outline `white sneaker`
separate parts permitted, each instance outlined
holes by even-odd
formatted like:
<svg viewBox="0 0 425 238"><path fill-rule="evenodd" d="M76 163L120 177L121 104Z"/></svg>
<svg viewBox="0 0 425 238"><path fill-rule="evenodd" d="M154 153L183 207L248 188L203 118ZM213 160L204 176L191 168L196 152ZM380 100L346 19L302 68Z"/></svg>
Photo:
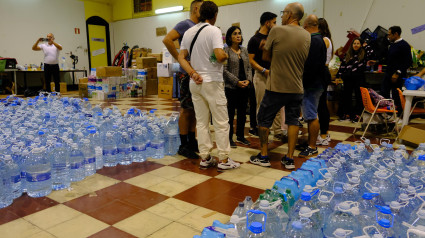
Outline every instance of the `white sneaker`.
<svg viewBox="0 0 425 238"><path fill-rule="evenodd" d="M320 145L327 146L329 145L328 137L324 139L323 139L319 134L316 142L316 145ZM330 136L329 139L330 141Z"/></svg>
<svg viewBox="0 0 425 238"><path fill-rule="evenodd" d="M240 167L240 163L238 163L229 158L227 159L227 163L220 162L217 167L218 167L219 170L226 170L238 168Z"/></svg>
<svg viewBox="0 0 425 238"><path fill-rule="evenodd" d="M326 139L329 143L331 141L330 134L327 134ZM320 136L320 135L319 134L319 136Z"/></svg>
<svg viewBox="0 0 425 238"><path fill-rule="evenodd" d="M202 159L200 163L200 168L202 169L206 169L210 167L212 167L216 165L216 160L214 159L210 156L209 155L207 159Z"/></svg>

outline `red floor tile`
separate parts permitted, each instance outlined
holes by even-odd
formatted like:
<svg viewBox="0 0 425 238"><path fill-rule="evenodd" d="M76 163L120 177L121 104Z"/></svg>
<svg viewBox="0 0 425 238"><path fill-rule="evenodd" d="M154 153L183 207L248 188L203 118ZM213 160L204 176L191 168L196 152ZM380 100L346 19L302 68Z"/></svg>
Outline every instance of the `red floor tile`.
<svg viewBox="0 0 425 238"><path fill-rule="evenodd" d="M210 201L202 206L203 207L222 213L231 216L233 212L238 205L239 202L244 201L237 198L232 197L227 194L223 194Z"/></svg>
<svg viewBox="0 0 425 238"><path fill-rule="evenodd" d="M100 170L97 171L97 173L116 179L123 181L131 178L159 168L165 166L160 164L148 161L146 161L142 163L133 163L130 165L124 166L126 165L118 165L114 167L105 167Z"/></svg>
<svg viewBox="0 0 425 238"><path fill-rule="evenodd" d="M57 202L47 197L35 198L33 198L29 197L25 194L20 197L14 200L13 202L7 209L11 212L19 216L19 217L23 217L34 213L45 209L56 205L58 204Z"/></svg>
<svg viewBox="0 0 425 238"><path fill-rule="evenodd" d="M336 125L329 125L329 130L332 131L341 132L348 133L352 133L354 129L353 127L340 126Z"/></svg>
<svg viewBox="0 0 425 238"><path fill-rule="evenodd" d="M4 209L0 209L0 225L4 224L17 219L21 217L17 215L9 210L9 208L2 208Z"/></svg>
<svg viewBox="0 0 425 238"><path fill-rule="evenodd" d="M64 203L64 205L68 206L72 208L81 212L86 213L100 208L115 200L115 198L111 196L107 196L99 193L99 191L95 191L96 196L90 194L80 197Z"/></svg>
<svg viewBox="0 0 425 238"><path fill-rule="evenodd" d="M139 208L125 202L119 201L121 200L113 200L113 201L109 203L104 206L86 213L87 214L110 225L112 225L137 213L143 210Z"/></svg>
<svg viewBox="0 0 425 238"><path fill-rule="evenodd" d="M134 238L137 236L134 236L125 232L114 227L111 226L89 237L92 238Z"/></svg>
<svg viewBox="0 0 425 238"><path fill-rule="evenodd" d="M212 178L208 180L189 189L181 193L174 196L174 198L182 200L199 206L203 206L208 203L217 198L223 194L227 194L231 190L235 188L239 184L215 178Z"/></svg>
<svg viewBox="0 0 425 238"><path fill-rule="evenodd" d="M115 198L132 205L141 209L146 209L163 201L169 198L169 197L162 195L158 193L122 182L106 188L98 191L97 194L100 196L107 196Z"/></svg>

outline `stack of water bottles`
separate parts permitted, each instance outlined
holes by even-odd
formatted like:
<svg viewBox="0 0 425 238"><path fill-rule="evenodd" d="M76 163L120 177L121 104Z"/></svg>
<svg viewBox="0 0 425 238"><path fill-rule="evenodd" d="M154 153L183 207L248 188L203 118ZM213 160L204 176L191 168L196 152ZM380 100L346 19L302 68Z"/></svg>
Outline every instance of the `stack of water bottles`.
<svg viewBox="0 0 425 238"><path fill-rule="evenodd" d="M297 170L275 182L273 188L260 195L254 204L249 196L237 206L228 224L221 224L217 221L210 227L204 229L200 237L328 237L425 237L425 143L421 144L409 155L405 146L401 145L395 150L388 140L382 139L379 145L372 145L368 139L364 139L353 146L341 143L332 148L328 148L316 158L309 159Z"/></svg>
<svg viewBox="0 0 425 238"><path fill-rule="evenodd" d="M123 116L117 107L101 109L99 105L93 107L87 99L61 97L53 92L25 100L14 96L10 96L0 101L0 110L2 114L2 119L0 123L0 209L9 205L16 199L26 192L31 197L41 197L50 194L52 190L69 189L71 182L81 181L86 177L92 175L104 166L111 167L119 164L126 165L137 162L144 162L148 158L160 159L167 155L175 155L180 144L178 124L179 113L172 113L168 119L156 116L153 109L150 113L132 108Z"/></svg>

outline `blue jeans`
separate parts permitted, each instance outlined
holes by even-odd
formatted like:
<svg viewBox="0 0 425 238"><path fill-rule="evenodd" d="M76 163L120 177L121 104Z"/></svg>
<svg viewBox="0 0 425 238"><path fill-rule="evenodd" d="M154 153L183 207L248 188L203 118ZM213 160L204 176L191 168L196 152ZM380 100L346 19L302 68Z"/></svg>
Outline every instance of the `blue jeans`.
<svg viewBox="0 0 425 238"><path fill-rule="evenodd" d="M317 119L318 111L318 106L320 98L324 90L322 89L314 89L310 90L305 90L304 93L302 105L302 109L303 117L306 121L311 121Z"/></svg>

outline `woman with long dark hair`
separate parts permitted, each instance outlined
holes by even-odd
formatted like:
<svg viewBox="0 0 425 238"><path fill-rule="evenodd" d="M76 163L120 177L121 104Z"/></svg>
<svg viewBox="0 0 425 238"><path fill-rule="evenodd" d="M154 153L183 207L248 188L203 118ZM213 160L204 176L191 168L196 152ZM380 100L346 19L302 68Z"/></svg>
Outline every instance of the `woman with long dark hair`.
<svg viewBox="0 0 425 238"><path fill-rule="evenodd" d="M328 66L333 56L333 44L330 30L327 22L323 17L318 19L319 24L318 26L320 34L321 34L325 43L327 49L326 68L326 78L327 84L320 98L318 108L318 113L320 128L320 133L317 139L316 145L322 145L327 146L331 140L330 135L328 132L329 128L330 115L327 104L327 87L331 82L331 75Z"/></svg>
<svg viewBox="0 0 425 238"><path fill-rule="evenodd" d="M252 77L251 66L249 62L248 52L246 48L241 46L243 41L241 30L239 26L231 26L226 33L226 43L228 46L225 50L229 57L227 65L225 65L223 74L225 85L225 91L227 99L228 111L230 128L229 135L231 148L235 148L237 146L233 140L233 125L235 110L237 111L237 117L236 138L237 142L246 145L250 145L250 143L244 136L244 131L246 119L246 114L248 99L248 87L252 82Z"/></svg>
<svg viewBox="0 0 425 238"><path fill-rule="evenodd" d="M369 46L363 47L363 40L359 38L354 39L349 48L342 61L336 77L338 78L342 78L344 84L343 97L342 108L343 106L343 119L349 119L353 122L357 122L357 121L362 110L362 102L360 90L360 87L364 86L365 82L365 73L367 62L372 59L374 54L373 50ZM352 94L354 90L355 96L355 107L352 106Z"/></svg>

